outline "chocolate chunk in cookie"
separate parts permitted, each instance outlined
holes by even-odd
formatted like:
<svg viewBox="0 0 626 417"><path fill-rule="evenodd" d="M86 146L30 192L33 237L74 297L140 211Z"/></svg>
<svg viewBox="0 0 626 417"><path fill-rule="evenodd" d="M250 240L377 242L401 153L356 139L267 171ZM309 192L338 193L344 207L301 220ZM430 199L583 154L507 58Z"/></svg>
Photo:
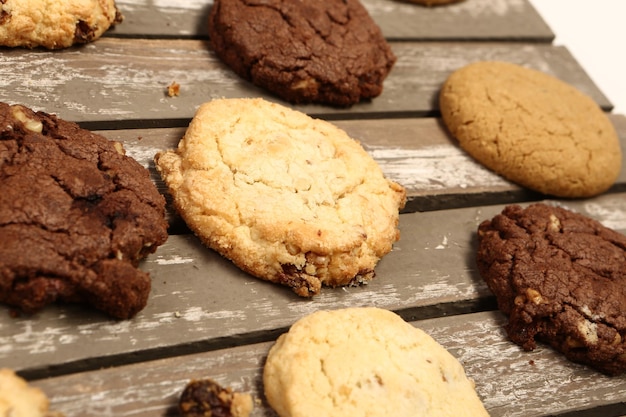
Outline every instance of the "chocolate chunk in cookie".
<svg viewBox="0 0 626 417"><path fill-rule="evenodd" d="M45 0L0 0L0 45L11 47L25 47L29 48L40 47L51 49L67 48L73 45L86 43L96 40L111 27L122 22L123 17L113 0L57 0L53 1Z"/></svg>
<svg viewBox="0 0 626 417"><path fill-rule="evenodd" d="M358 0L303 1L215 0L211 10L209 20L209 34L212 47L217 56L240 76L292 103L318 103L346 106L381 95L383 82L397 59L378 27Z"/></svg>
<svg viewBox="0 0 626 417"><path fill-rule="evenodd" d="M229 388L223 387L215 381L208 378L198 380L193 380L188 383L180 397L179 402L179 410L182 417L248 417L253 409L253 402L250 394L236 392Z"/></svg>
<svg viewBox="0 0 626 417"><path fill-rule="evenodd" d="M122 145L44 112L35 112L23 106L0 103L0 237L0 301L28 312L34 312L55 301L87 303L117 318L130 318L146 305L151 285L148 274L137 269L139 261L167 240L167 224L164 218L165 201L150 179L148 171L133 159L124 155Z"/></svg>
<svg viewBox="0 0 626 417"><path fill-rule="evenodd" d="M510 339L528 351L536 348L536 340L548 343L572 361L590 365L607 374L616 375L626 372L626 236L605 227L595 220L562 208L543 204L534 204L524 208L517 206L508 206L491 220L484 221L478 228L479 245L477 255L478 270L497 298L500 310L508 316L507 331Z"/></svg>

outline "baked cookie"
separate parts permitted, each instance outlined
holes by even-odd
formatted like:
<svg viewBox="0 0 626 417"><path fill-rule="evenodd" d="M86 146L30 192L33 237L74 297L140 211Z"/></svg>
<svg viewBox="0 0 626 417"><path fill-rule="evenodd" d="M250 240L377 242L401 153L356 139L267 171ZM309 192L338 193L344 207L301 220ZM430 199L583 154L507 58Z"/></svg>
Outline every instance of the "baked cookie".
<svg viewBox="0 0 626 417"><path fill-rule="evenodd" d="M259 278L291 287L298 295L309 297L319 293L322 285L335 287L366 282L374 277L374 268L380 258L390 251L399 234L397 227L400 209L405 203L405 188L384 178L380 168L358 143L332 124L262 99L222 99L205 103L197 111L177 149L158 153L155 158L156 166L167 185L177 210L188 225L206 245L233 261L238 267Z"/></svg>
<svg viewBox="0 0 626 417"><path fill-rule="evenodd" d="M224 388L216 382L208 378L198 380L193 380L187 384L179 400L179 409L181 417L248 417L253 409L253 402L250 394L236 392L229 388Z"/></svg>
<svg viewBox="0 0 626 417"><path fill-rule="evenodd" d="M215 0L210 13L208 28L211 46L218 57L240 76L292 103L319 103L340 106L347 106L381 95L384 80L397 60L378 27L358 0L301 1L257 0Z"/></svg>
<svg viewBox="0 0 626 417"><path fill-rule="evenodd" d="M16 374L12 370L4 368L0 368L0 416L7 417L62 417L62 414L49 411L49 401L45 393L38 388L29 386L27 382Z"/></svg>
<svg viewBox="0 0 626 417"><path fill-rule="evenodd" d="M269 352L263 372L263 381L266 400L280 417L336 416L403 417L427 416L432 417L456 416L487 417L487 413L475 390L473 381L468 379L462 366L447 350L423 331L414 327L392 312L382 309L365 307L316 312L297 321L288 332L280 336Z"/></svg>
<svg viewBox="0 0 626 417"><path fill-rule="evenodd" d="M541 72L504 62L476 62L455 71L445 82L440 93L440 107L444 123L463 149L485 166L514 182L541 193L563 197L589 197L606 191L615 181L620 173L622 157L618 136L611 122L593 100L566 83Z"/></svg>
<svg viewBox="0 0 626 417"><path fill-rule="evenodd" d="M559 207L542 204L534 204L524 208L515 205L509 206L491 220L484 221L478 228L478 242L477 262L480 273L497 298L500 310L508 316L507 332L512 341L529 351L536 347L535 339L548 343L572 361L590 365L607 374L615 375L626 372L626 236L605 227L595 220Z"/></svg>
<svg viewBox="0 0 626 417"><path fill-rule="evenodd" d="M130 318L146 305L151 285L148 274L137 269L138 261L167 240L167 224L164 218L165 201L150 179L148 171L133 159L124 155L122 145L44 112L35 112L23 106L0 103L0 237L0 301L30 313L56 301L88 303L116 318Z"/></svg>
<svg viewBox="0 0 626 417"><path fill-rule="evenodd" d="M97 39L111 27L121 22L124 18L117 8L114 0L0 0L0 46L33 48L40 47L55 49L65 48L77 44L84 44Z"/></svg>

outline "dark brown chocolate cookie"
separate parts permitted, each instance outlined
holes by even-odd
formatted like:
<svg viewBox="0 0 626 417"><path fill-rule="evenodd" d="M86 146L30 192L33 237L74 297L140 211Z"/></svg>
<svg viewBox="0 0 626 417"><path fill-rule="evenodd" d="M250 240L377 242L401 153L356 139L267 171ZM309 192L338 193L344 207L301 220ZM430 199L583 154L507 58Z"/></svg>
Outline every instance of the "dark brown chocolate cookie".
<svg viewBox="0 0 626 417"><path fill-rule="evenodd" d="M55 301L88 303L116 318L130 318L146 305L151 285L149 275L136 268L140 259L152 252L167 239L167 224L164 218L165 201L151 181L147 170L130 157L125 156L122 145L43 112L34 112L24 106L0 104L0 301L28 312L34 312Z"/></svg>
<svg viewBox="0 0 626 417"><path fill-rule="evenodd" d="M500 310L508 316L507 333L512 340L526 350L535 349L535 340L548 343L572 361L587 364L607 374L614 375L626 372L626 236L605 227L597 221L562 208L539 203L523 208L519 206L508 206L491 220L484 221L478 228L478 241L477 263L480 273L496 296Z"/></svg>
<svg viewBox="0 0 626 417"><path fill-rule="evenodd" d="M251 394L234 392L231 388L227 388L223 387L211 379L206 378L199 380L193 380L187 384L179 399L179 410L182 417L248 417L253 409L253 404Z"/></svg>
<svg viewBox="0 0 626 417"><path fill-rule="evenodd" d="M255 0L215 0L209 16L209 33L211 45L217 56L240 76L292 103L318 103L346 106L381 95L383 82L397 59L378 27L358 0L303 1Z"/></svg>

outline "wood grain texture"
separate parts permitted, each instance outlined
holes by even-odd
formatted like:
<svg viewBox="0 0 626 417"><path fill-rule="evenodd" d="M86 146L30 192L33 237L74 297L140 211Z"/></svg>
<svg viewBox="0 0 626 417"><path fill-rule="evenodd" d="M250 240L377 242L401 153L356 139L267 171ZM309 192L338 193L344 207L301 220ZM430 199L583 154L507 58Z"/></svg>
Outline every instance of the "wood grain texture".
<svg viewBox="0 0 626 417"><path fill-rule="evenodd" d="M440 118L402 118L398 119L341 120L331 122L344 130L353 138L358 140L379 165L388 178L404 186L407 191L407 204L404 212L426 211L447 208L455 208L488 204L501 204L539 199L543 197L513 183L494 173L478 163L459 147L455 139L451 137ZM153 159L155 154L162 150L175 148L185 132L185 126L180 128L111 130L97 132L110 139L122 142L128 155L134 158L151 171L152 179L162 193L167 194L166 187L154 167ZM623 149L626 149L626 115L609 115L619 136ZM622 169L612 191L626 191L626 154ZM180 230L180 221L170 205L169 217L175 232Z"/></svg>
<svg viewBox="0 0 626 417"><path fill-rule="evenodd" d="M461 39L488 40L520 40L538 42L549 42L554 38L554 34L527 0L473 0L439 8L428 8L396 0L362 0L363 4L388 39L396 39L431 40L436 39L457 40ZM125 17L124 22L108 32L105 36L163 37L190 38L208 38L207 21L212 2L205 0L117 0L117 5Z"/></svg>
<svg viewBox="0 0 626 417"><path fill-rule="evenodd" d="M15 318L0 314L0 367L7 366L36 377L155 358L267 340L300 318L318 309L371 305L399 312L409 321L494 308L492 296L475 269L475 232L479 223L501 211L502 206L482 206L471 208L404 214L400 218L401 239L377 267L377 276L369 285L325 290L312 300L301 299L288 289L256 279L242 272L227 260L206 248L193 235L174 235L140 266L152 276L153 288L148 306L132 320L116 322L95 312L75 306L52 306L35 315ZM559 201L562 205L591 216L622 233L626 232L626 193L616 193L582 201Z"/></svg>
<svg viewBox="0 0 626 417"><path fill-rule="evenodd" d="M413 325L425 331L455 356L465 368L467 375L475 380L477 393L492 417L536 417L591 409L615 403L615 412L625 413L626 379L606 377L586 367L569 362L550 348L540 345L534 352L525 352L508 340L502 327L507 320L498 312L483 312L412 322ZM114 416L175 416L178 397L190 379L209 377L236 390L251 393L258 401L252 416L276 417L275 413L264 403L262 379L262 368L273 341L149 362L110 369L42 380L35 383L52 397L52 407L65 413L67 417L90 415L103 417Z"/></svg>
<svg viewBox="0 0 626 417"><path fill-rule="evenodd" d="M205 41L186 40L113 39L107 38L85 46L59 51L25 50L5 50L0 56L0 101L24 104L35 109L57 114L64 119L77 122L91 122L87 126L92 129L135 127L172 126L172 120L189 121L200 104L215 98L260 97L279 102L276 98L238 77L216 58ZM399 59L384 84L383 94L374 99L345 109L319 105L290 106L314 116L331 119L355 119L412 117L438 114L438 90L449 74L460 67L477 60L500 60L521 64L553 75L569 83L590 96L604 109L610 109L612 105L565 48L541 44L396 42L391 45ZM175 81L180 85L180 96L167 97L167 86Z"/></svg>
<svg viewBox="0 0 626 417"><path fill-rule="evenodd" d="M550 44L554 35L527 0L470 0L439 8L426 8L398 0L362 0L399 58L379 98L344 109L316 105L290 106L306 113L332 121L362 143L388 176L408 188L409 204L400 218L401 239L378 265L376 279L366 286L324 290L312 300L300 299L289 290L251 277L199 242L170 207L170 235L168 241L139 265L152 276L153 286L148 306L133 319L119 322L82 306L54 305L32 316L11 317L9 307L0 306L0 367L13 368L42 388L51 399L52 408L71 416L177 416L176 401L189 379L209 376L232 388L253 393L260 401L252 416L277 417L263 402L261 372L267 352L276 338L298 319L316 310L358 306L375 306L395 311L412 324L425 330L461 361L492 417L626 417L626 376L610 378L571 362L544 346L526 353L508 340L502 327L506 320L496 309L495 300L474 266L477 224L501 211L505 203L526 203L543 198L511 183L483 168L462 152L440 121L437 102L440 85L452 71L477 60L501 60L524 65L558 77L592 97L606 111L613 107L566 48ZM260 97L281 102L238 77L210 51L206 23L212 0L115 0L127 19L95 43L59 51L0 48L0 101L19 103L69 119L124 144L128 154L148 168L159 190L168 196L151 160L157 151L175 147L199 104L219 97ZM626 164L611 192L587 200L548 200L592 217L614 229L626 234ZM626 150L626 116L610 115ZM169 97L165 91L172 81L181 85L179 97Z"/></svg>

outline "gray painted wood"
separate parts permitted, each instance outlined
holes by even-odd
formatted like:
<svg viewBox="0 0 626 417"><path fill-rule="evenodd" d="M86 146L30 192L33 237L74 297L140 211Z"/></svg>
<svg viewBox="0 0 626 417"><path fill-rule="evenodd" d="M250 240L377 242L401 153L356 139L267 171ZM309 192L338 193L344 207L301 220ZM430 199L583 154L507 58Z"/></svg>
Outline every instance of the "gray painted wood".
<svg viewBox="0 0 626 417"><path fill-rule="evenodd" d="M112 365L266 340L301 317L321 308L372 305L400 312L408 321L494 308L492 296L474 267L475 231L479 223L500 211L502 206L482 206L470 208L403 214L400 220L401 239L377 267L377 276L368 286L326 289L312 300L301 299L286 288L267 283L243 273L228 261L205 247L192 235L171 235L166 243L139 266L152 275L153 287L148 306L132 320L116 322L93 311L71 306L52 306L35 315L13 318L6 314L0 315L0 367L8 366L34 377ZM616 193L582 201L559 201L565 206L596 218L618 231L626 232L626 193Z"/></svg>
<svg viewBox="0 0 626 417"><path fill-rule="evenodd" d="M566 49L549 44L554 36L527 0L470 0L440 8L426 8L394 0L362 0L399 57L380 98L345 109L311 105L295 108L333 121L362 143L390 177L407 187L410 203L400 218L401 239L377 267L377 278L367 286L325 290L311 301L298 298L287 289L252 278L203 245L170 212L171 234L167 242L139 266L152 275L153 287L148 306L132 320L117 321L82 306L55 305L31 316L11 317L8 308L0 306L0 366L13 368L42 388L51 399L52 407L70 416L176 416L175 402L188 379L209 376L224 384L262 396L260 377L264 358L273 341L296 320L316 310L371 305L398 312L405 319L427 331L458 358L477 384L477 390L492 416L626 416L626 378L610 378L570 362L544 346L529 354L508 341L502 329L505 319L496 311L494 299L474 267L475 229L481 221L499 212L507 202L530 202L538 197L477 165L461 151L437 118L437 89L450 72L475 60L496 59L522 64L551 74L586 92L606 111L612 105ZM215 58L208 45L205 23L211 0L116 0L127 20L94 43L61 51L0 49L0 101L20 103L78 122L124 144L128 153L149 169L159 190L166 191L151 162L155 151L175 146L198 105L213 98L259 96L279 101L238 78ZM610 193L588 200L550 200L603 221L605 225L626 234L626 170ZM626 150L626 116L611 115ZM174 80L181 85L180 97L167 97L165 88ZM261 402L253 416L276 416Z"/></svg>
<svg viewBox="0 0 626 417"><path fill-rule="evenodd" d="M172 126L172 119L190 120L199 105L214 98L229 97L262 97L274 101L280 101L241 79L215 57L205 41L183 40L106 39L79 48L57 51L6 49L0 56L0 101L24 104L32 108L57 114L67 120L91 123L85 126L93 129L135 127ZM343 109L320 105L290 106L315 116L332 119L360 119L390 117L412 117L436 114L438 110L437 97L441 85L451 72L471 62L479 60L501 60L525 65L553 75L569 83L590 96L603 108L610 109L612 105L565 48L541 44L497 43L432 43L398 42L391 45L399 59L384 84L383 94L373 100ZM180 85L180 96L168 97L165 90L174 80Z"/></svg>
<svg viewBox="0 0 626 417"><path fill-rule="evenodd" d="M502 326L507 320L497 312L482 312L473 314L445 317L413 322L413 325L425 331L446 348L462 363L468 376L474 379L477 391L491 417L528 417L553 415L616 404L615 410L625 413L626 378L611 378L570 362L549 348L541 345L533 352L525 352L508 340ZM276 417L265 403L262 385L262 367L273 340L268 342L160 360L116 368L84 373L38 381L34 383L53 397L51 406L66 413L66 417L83 416L116 417L122 415L145 416L176 416L176 406L179 395L191 379L209 377L235 390L251 393L257 401L252 416ZM594 415L606 417L608 413L600 411Z"/></svg>
<svg viewBox="0 0 626 417"><path fill-rule="evenodd" d="M438 39L459 40L476 39L491 40L495 39L549 42L554 38L554 34L527 0L473 0L438 8L429 8L395 0L362 0L363 4L386 37L392 39L402 38L427 40ZM105 36L177 37L176 38L208 38L207 19L212 4L211 0L117 0L117 5L125 17L124 22L108 32Z"/></svg>
<svg viewBox="0 0 626 417"><path fill-rule="evenodd" d="M460 148L455 139L451 137L439 118L402 118L397 119L341 120L332 122L360 142L381 167L385 175L406 188L408 201L404 212L409 212L492 204L500 204L532 200L542 197L503 178L479 164ZM158 189L167 194L165 185L154 168L153 158L158 151L176 147L186 128L179 128L115 130L97 131L107 138L122 142L128 155L134 158L151 171L152 177ZM609 115L621 140L622 148L626 150L626 117L622 115ZM626 160L613 190L626 191ZM181 223L171 208L169 214L172 223Z"/></svg>

